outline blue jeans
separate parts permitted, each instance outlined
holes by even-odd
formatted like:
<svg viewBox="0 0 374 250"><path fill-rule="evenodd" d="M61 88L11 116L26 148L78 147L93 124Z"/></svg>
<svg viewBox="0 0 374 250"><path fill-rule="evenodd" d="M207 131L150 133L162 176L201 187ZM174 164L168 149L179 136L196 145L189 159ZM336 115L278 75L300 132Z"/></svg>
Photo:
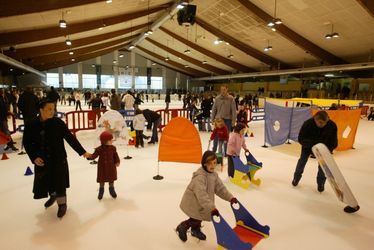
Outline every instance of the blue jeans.
<svg viewBox="0 0 374 250"><path fill-rule="evenodd" d="M301 155L297 163L297 165L294 174L294 179L299 180L300 180L304 171L305 166L312 152L311 149L307 148L302 148ZM321 167L318 164L317 182L318 185L324 185L326 181L326 177Z"/></svg>
<svg viewBox="0 0 374 250"><path fill-rule="evenodd" d="M151 139L150 142L158 142L158 128L161 123L161 119L162 121L161 116L159 119L153 122L152 133Z"/></svg>
<svg viewBox="0 0 374 250"><path fill-rule="evenodd" d="M218 147L218 153L221 153L224 158L226 155L226 153L227 143L224 143L224 141L217 138L219 137L216 135L213 141L213 147L212 151L215 152L217 151L217 145ZM225 149L223 151L223 147L222 147L223 145Z"/></svg>
<svg viewBox="0 0 374 250"><path fill-rule="evenodd" d="M232 130L232 120L230 119L224 119L224 122L228 130L228 132L229 134ZM214 139L213 144L213 151L216 152L218 142L218 138L217 135ZM223 155L225 156L227 151L227 143L224 143L224 151Z"/></svg>

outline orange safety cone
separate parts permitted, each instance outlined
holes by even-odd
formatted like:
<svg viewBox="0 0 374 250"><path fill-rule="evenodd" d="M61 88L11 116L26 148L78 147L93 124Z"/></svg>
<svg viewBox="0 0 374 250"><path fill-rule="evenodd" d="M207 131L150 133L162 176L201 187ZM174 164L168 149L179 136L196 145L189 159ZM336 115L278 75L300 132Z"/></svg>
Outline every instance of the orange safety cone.
<svg viewBox="0 0 374 250"><path fill-rule="evenodd" d="M254 137L253 131L252 133L251 131L250 137Z"/></svg>
<svg viewBox="0 0 374 250"><path fill-rule="evenodd" d="M6 153L4 152L2 156L1 160L5 160L9 159Z"/></svg>

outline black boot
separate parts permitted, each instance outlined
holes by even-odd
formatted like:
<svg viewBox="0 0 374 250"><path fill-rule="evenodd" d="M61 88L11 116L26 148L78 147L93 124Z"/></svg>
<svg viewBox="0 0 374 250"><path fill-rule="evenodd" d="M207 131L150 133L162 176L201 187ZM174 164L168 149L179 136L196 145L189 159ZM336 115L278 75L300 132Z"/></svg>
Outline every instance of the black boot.
<svg viewBox="0 0 374 250"><path fill-rule="evenodd" d="M183 222L181 223L177 226L176 231L181 241L186 242L187 240L187 232L188 228Z"/></svg>
<svg viewBox="0 0 374 250"><path fill-rule="evenodd" d="M191 229L191 235L194 237L198 238L200 240L206 240L206 235L203 233L202 232L200 228L200 227L196 228Z"/></svg>
<svg viewBox="0 0 374 250"><path fill-rule="evenodd" d="M302 177L297 177L295 176L292 182L293 187L294 186L297 186L301 178Z"/></svg>
<svg viewBox="0 0 374 250"><path fill-rule="evenodd" d="M60 218L61 218L66 214L67 206L66 204L59 204L58 207L57 217Z"/></svg>
<svg viewBox="0 0 374 250"><path fill-rule="evenodd" d="M51 206L55 203L56 200L56 196L54 195L50 195L50 198L46 201L44 205L46 209L47 208Z"/></svg>
<svg viewBox="0 0 374 250"><path fill-rule="evenodd" d="M103 197L104 191L104 187L100 187L99 190L98 194L98 198L100 201Z"/></svg>
<svg viewBox="0 0 374 250"><path fill-rule="evenodd" d="M117 196L116 192L115 191L114 186L110 186L112 187L109 187L109 191L111 196L114 198L118 197Z"/></svg>

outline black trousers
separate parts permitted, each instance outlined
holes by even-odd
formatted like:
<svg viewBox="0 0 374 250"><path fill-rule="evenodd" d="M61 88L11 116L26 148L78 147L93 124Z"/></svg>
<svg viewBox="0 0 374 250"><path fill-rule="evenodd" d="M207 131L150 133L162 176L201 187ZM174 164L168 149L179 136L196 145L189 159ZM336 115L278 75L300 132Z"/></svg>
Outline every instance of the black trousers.
<svg viewBox="0 0 374 250"><path fill-rule="evenodd" d="M294 174L294 179L299 180L300 180L304 171L304 169L309 158L312 152L310 148L302 148L301 154L296 167ZM321 167L318 164L317 182L318 185L324 185L326 181L326 177Z"/></svg>
<svg viewBox="0 0 374 250"><path fill-rule="evenodd" d="M203 221L192 218L189 218L188 220L182 222L181 224L185 227L186 227L188 231L189 228L194 229L199 229L201 226L201 222Z"/></svg>
<svg viewBox="0 0 374 250"><path fill-rule="evenodd" d="M136 146L140 146L144 147L143 134L143 130L135 130L136 132Z"/></svg>

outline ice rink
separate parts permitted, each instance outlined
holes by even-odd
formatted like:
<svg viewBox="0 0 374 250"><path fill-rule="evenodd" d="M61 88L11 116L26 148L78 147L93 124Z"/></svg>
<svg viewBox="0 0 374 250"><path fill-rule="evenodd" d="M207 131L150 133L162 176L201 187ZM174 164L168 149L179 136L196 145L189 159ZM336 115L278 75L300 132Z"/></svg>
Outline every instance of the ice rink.
<svg viewBox="0 0 374 250"><path fill-rule="evenodd" d="M23 176L27 166L33 167L27 155L8 154L9 160L0 160L0 250L36 250L54 249L58 250L147 249L167 250L186 249L217 249L216 236L212 222L203 222L202 230L207 236L207 242L199 241L189 235L186 244L180 241L174 230L179 223L187 218L179 208L180 201L193 173L200 165L160 162L160 174L164 176L164 180L156 181L151 178L157 173L158 145L146 145L142 150L130 146L129 153L133 158L129 161L122 158L127 155L125 147L117 147L121 160L115 185L118 196L115 200L110 197L107 186L102 201L97 200L96 166L79 156L67 145L71 187L67 190L68 206L67 214L61 220L56 217L57 204L45 210L43 205L46 200L33 200L32 188L33 176ZM347 214L343 212L344 204L339 202L328 182L324 193L318 193L316 184L317 162L314 158L309 160L299 186L293 187L291 182L300 151L300 146L296 143L266 148L262 148L264 141L264 125L262 121L249 123L254 136L246 139L247 146L256 158L263 163L263 169L257 172L257 177L262 178L262 186L251 186L247 191L229 182L226 165L220 176L228 188L259 222L270 226L270 237L261 241L254 249L265 250L370 250L374 247L374 123L361 119L356 138L355 149L334 153L335 159L358 201L361 208L356 214ZM216 207L230 225L234 226L234 216L228 203L216 197ZM91 131L77 132L77 137L88 152L93 152L95 134ZM203 150L207 148L210 132L200 132ZM162 100L155 103L144 104L140 107L156 109L165 107ZM13 136L19 148L21 143L21 134L17 133ZM170 108L176 107L181 108L182 103L173 101ZM64 112L74 109L68 106L57 108Z"/></svg>

